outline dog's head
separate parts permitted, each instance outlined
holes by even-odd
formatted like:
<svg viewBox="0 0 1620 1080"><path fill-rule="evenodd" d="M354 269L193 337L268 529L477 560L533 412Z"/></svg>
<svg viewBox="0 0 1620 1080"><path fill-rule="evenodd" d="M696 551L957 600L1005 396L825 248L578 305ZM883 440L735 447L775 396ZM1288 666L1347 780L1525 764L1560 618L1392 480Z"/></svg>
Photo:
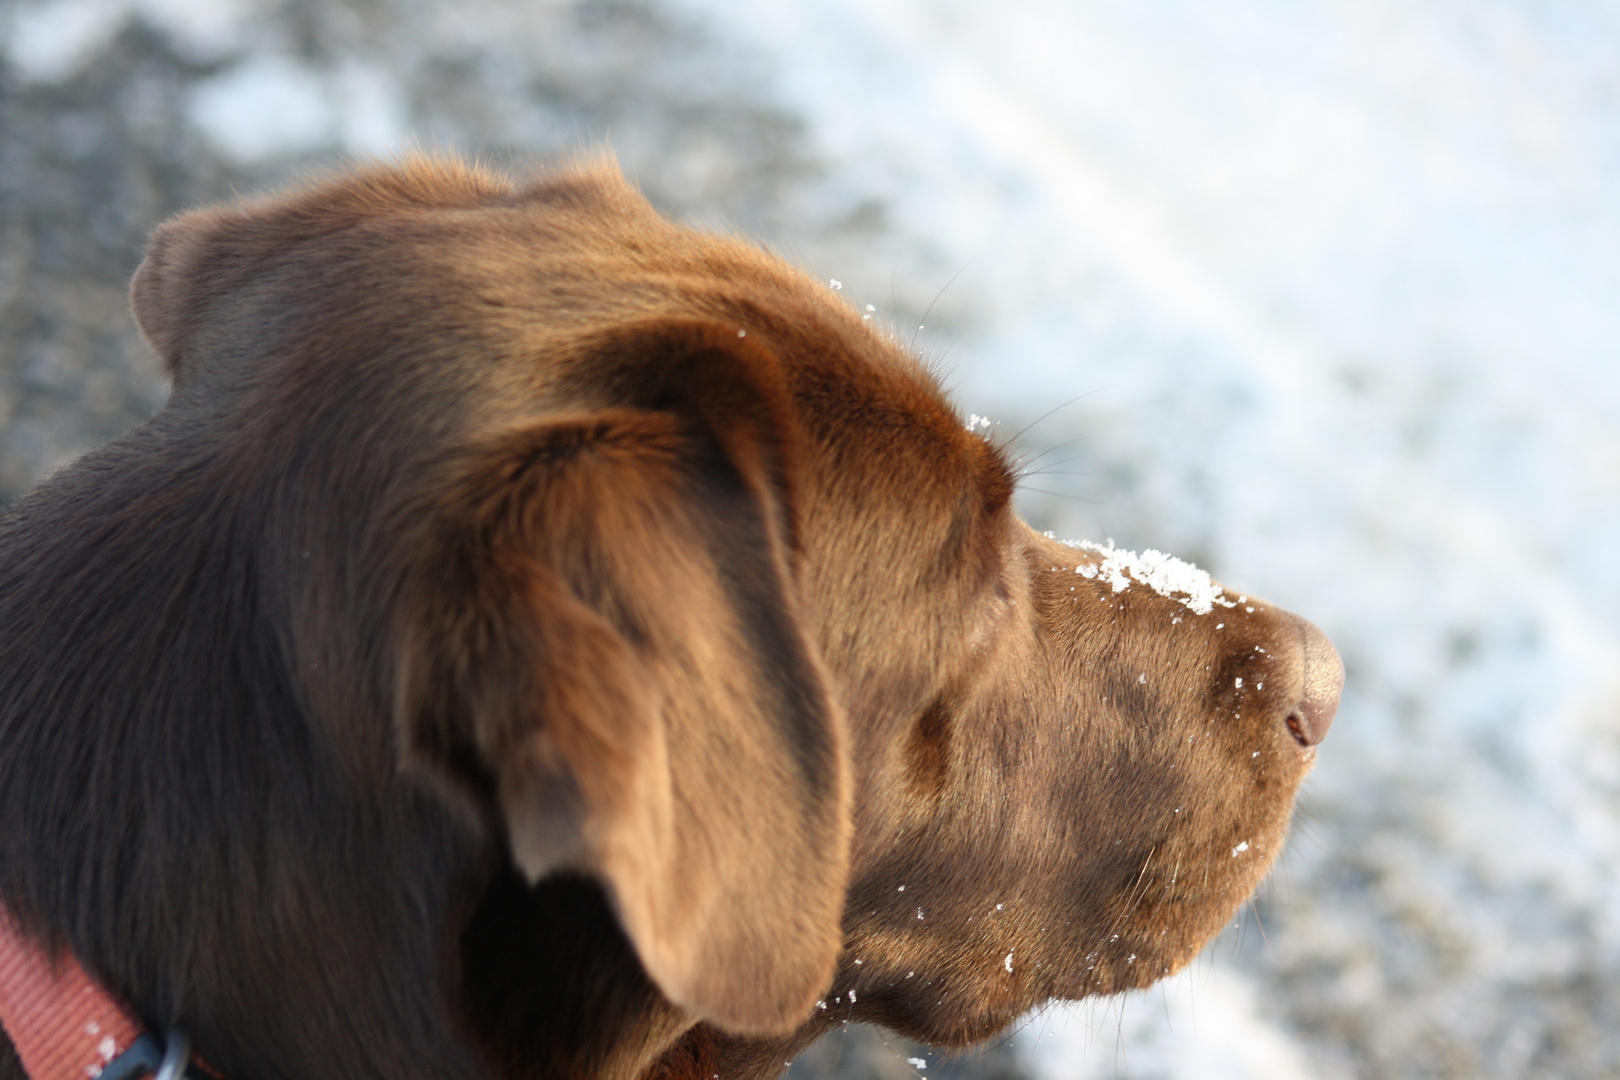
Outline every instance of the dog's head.
<svg viewBox="0 0 1620 1080"><path fill-rule="evenodd" d="M1331 645L1309 624L1254 599L1231 596L1175 561L1067 546L1033 532L1011 510L1015 473L1002 449L964 426L927 370L825 288L753 247L665 223L605 165L516 185L452 163L422 161L345 177L277 200L184 216L159 230L132 289L137 319L176 381L160 430L197 468L252 494L266 529L260 571L274 585L271 612L300 707L360 791L424 791L467 838L475 898L446 908L444 990L459 1024L499 1063L537 1052L572 1057L571 1069L621 1074L770 1061L839 1019L875 1020L929 1041L975 1041L1039 1002L1144 986L1185 964L1249 895L1282 847L1294 795L1331 717L1342 675ZM598 1033L543 1034L551 1011Z"/></svg>

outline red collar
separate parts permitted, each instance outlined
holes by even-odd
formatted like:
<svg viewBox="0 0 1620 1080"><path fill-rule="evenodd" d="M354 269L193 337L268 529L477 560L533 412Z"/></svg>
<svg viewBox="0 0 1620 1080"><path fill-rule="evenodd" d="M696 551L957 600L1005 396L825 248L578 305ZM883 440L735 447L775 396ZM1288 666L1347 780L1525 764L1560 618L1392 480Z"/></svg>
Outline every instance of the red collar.
<svg viewBox="0 0 1620 1080"><path fill-rule="evenodd" d="M4 905L0 903L0 1023L11 1040L30 1080L95 1080L105 1074L108 1080L150 1073L165 1080L176 1080L190 1057L184 1033L171 1033L169 1049L176 1052L165 1056L158 1038L146 1032L130 1010L91 978L71 952L63 948L53 956L19 926Z"/></svg>

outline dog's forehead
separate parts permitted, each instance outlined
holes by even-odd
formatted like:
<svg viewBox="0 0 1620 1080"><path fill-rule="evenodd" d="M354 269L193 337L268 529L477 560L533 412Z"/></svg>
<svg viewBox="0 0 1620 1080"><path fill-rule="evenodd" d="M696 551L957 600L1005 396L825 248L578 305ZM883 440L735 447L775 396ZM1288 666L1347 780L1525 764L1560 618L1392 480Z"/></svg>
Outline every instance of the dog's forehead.
<svg viewBox="0 0 1620 1080"><path fill-rule="evenodd" d="M775 363L811 451L828 469L881 486L909 485L915 495L982 490L990 503L1004 502L1012 481L1001 451L965 427L932 373L880 324L862 318L840 293L750 241L693 229L665 219L605 158L543 173L526 185L452 162L419 159L404 169L355 173L284 198L243 208L253 236L282 251L289 268L263 296L269 303L303 312L302 346L284 351L321 374L310 385L321 385L335 372L387 379L393 393L403 386L443 387L452 378L471 430L553 409L623 405L603 363L603 338L651 319L690 319L725 327ZM310 290L311 267L330 288Z"/></svg>
<svg viewBox="0 0 1620 1080"><path fill-rule="evenodd" d="M441 210L433 215L445 243L424 245L410 237L423 267L437 280L455 283L444 295L443 317L476 311L484 334L511 333L503 349L512 357L540 360L540 377L567 373L595 379L596 343L614 327L653 316L710 320L765 348L779 365L801 424L830 450L857 449L869 457L875 444L899 454L895 469L925 459L935 480L955 471L998 481L1008 472L1000 450L966 429L933 373L882 327L862 318L837 291L749 241L688 228L664 218L614 170L598 164L550 178L475 211ZM536 377L530 366L518 378Z"/></svg>

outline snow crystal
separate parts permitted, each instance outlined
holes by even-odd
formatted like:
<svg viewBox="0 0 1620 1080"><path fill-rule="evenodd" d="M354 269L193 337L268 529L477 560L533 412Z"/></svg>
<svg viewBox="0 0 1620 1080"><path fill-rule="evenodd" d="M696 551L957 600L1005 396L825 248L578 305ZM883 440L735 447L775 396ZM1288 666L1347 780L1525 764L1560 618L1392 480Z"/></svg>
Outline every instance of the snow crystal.
<svg viewBox="0 0 1620 1080"><path fill-rule="evenodd" d="M829 289L836 291L841 291L843 288L843 283L839 280L835 278L830 278L828 282Z"/></svg>
<svg viewBox="0 0 1620 1080"><path fill-rule="evenodd" d="M990 419L976 414L970 414L969 420L965 426L968 431L976 433L982 431L988 430L993 422Z"/></svg>
<svg viewBox="0 0 1620 1080"><path fill-rule="evenodd" d="M1011 950L1004 959L1004 968L1010 974L1013 970L1013 957L1014 953Z"/></svg>
<svg viewBox="0 0 1620 1080"><path fill-rule="evenodd" d="M1236 847L1232 849L1232 856L1235 857L1249 849L1250 845L1248 841L1244 841L1239 843Z"/></svg>
<svg viewBox="0 0 1620 1080"><path fill-rule="evenodd" d="M1208 614L1216 604L1226 607L1236 607L1236 602L1224 598L1222 588L1212 581L1208 573L1191 564L1151 548L1141 554L1114 547L1111 540L1106 546L1087 541L1068 540L1062 542L1070 547L1099 554L1104 557L1099 564L1084 563L1076 567L1076 572L1085 577L1106 581L1116 593L1128 589L1133 579L1148 586L1160 595L1175 599L1198 614Z"/></svg>
<svg viewBox="0 0 1620 1080"><path fill-rule="evenodd" d="M921 1058L913 1058L906 1058L907 1063L918 1069L922 1069L926 1068L926 1060Z"/></svg>

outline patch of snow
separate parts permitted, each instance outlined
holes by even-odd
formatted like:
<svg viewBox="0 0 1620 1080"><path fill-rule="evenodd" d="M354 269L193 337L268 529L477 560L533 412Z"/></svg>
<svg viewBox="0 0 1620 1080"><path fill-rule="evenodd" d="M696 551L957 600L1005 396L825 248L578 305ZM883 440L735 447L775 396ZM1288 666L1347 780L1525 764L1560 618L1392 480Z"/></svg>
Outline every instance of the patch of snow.
<svg viewBox="0 0 1620 1080"><path fill-rule="evenodd" d="M196 61L206 62L222 58L247 45L246 30L260 0L46 0L33 3L18 3L0 19L0 34L5 58L24 83L56 83L75 76L107 48L135 17L162 34L176 50Z"/></svg>
<svg viewBox="0 0 1620 1080"><path fill-rule="evenodd" d="M402 151L410 142L410 123L405 94L396 75L375 64L351 58L327 72L279 53L256 54L193 87L188 109L189 119L217 148L241 165L273 158L307 153L322 148L339 148L356 157L382 157Z"/></svg>
<svg viewBox="0 0 1620 1080"><path fill-rule="evenodd" d="M330 95L336 118L336 135L344 150L354 156L378 158L396 154L407 148L411 138L411 126L407 106L407 96L395 74L376 64L351 59L338 68L330 83Z"/></svg>
<svg viewBox="0 0 1620 1080"><path fill-rule="evenodd" d="M308 152L331 143L336 138L338 119L325 77L291 57L269 54L254 56L193 88L188 111L191 121L224 153L243 165L276 156Z"/></svg>
<svg viewBox="0 0 1620 1080"><path fill-rule="evenodd" d="M1275 1028L1259 1000L1252 980L1225 967L1198 965L1147 990L1112 998L1057 1005L1033 1015L1016 1036L1022 1054L1041 1080L1113 1080L1125 1076L1172 1077L1178 1080L1317 1080L1318 1076L1289 1037Z"/></svg>
<svg viewBox="0 0 1620 1080"><path fill-rule="evenodd" d="M1215 605L1234 607L1236 602L1224 598L1222 588L1212 581L1209 574L1194 565L1153 549L1148 549L1141 554L1116 548L1111 540L1106 546L1083 540L1061 541L1068 546L1102 555L1101 563L1083 563L1076 567L1076 572L1087 578L1097 578L1109 584L1116 593L1126 590L1134 579L1162 596L1174 598L1197 614L1208 614Z"/></svg>
<svg viewBox="0 0 1620 1080"><path fill-rule="evenodd" d="M4 21L5 59L24 82L55 83L75 75L109 44L126 25L132 8L131 0L49 0L49 2L15 6Z"/></svg>
<svg viewBox="0 0 1620 1080"><path fill-rule="evenodd" d="M142 21L164 34L178 51L195 61L206 62L220 59L250 46L252 38L250 31L253 19L263 5L265 0L135 0L135 7Z"/></svg>

